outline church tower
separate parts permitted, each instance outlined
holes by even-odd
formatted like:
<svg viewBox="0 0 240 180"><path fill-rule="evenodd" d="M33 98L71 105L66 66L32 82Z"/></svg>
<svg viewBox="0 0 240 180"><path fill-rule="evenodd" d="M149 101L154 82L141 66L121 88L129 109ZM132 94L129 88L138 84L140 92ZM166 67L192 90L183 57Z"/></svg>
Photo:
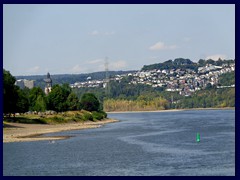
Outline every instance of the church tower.
<svg viewBox="0 0 240 180"><path fill-rule="evenodd" d="M51 92L52 84L52 80L50 76L50 75L49 71L47 74L47 78L45 79L44 80L46 84L45 87L45 94L47 95Z"/></svg>

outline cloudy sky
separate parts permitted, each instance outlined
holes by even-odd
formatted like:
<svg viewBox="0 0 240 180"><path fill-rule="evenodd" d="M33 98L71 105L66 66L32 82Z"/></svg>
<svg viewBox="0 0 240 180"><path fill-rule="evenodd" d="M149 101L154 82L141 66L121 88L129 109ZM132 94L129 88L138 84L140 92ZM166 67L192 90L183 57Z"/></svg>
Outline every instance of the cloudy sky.
<svg viewBox="0 0 240 180"><path fill-rule="evenodd" d="M235 5L224 4L222 5L165 5L161 4L157 5L65 5L17 5L5 4L3 7L3 67L11 72L12 75L42 75L48 72L51 74L74 74L100 71L104 71L104 63L107 56L109 70L138 70L144 65L156 63L181 57L190 59L196 62L200 59L218 59L219 57L223 59L235 59Z"/></svg>

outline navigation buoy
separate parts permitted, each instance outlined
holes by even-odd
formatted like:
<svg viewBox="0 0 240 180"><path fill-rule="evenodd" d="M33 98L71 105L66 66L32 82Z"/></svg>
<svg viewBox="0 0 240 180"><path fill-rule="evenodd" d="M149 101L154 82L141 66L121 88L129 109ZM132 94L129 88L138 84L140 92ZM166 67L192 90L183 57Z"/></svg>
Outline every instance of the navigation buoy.
<svg viewBox="0 0 240 180"><path fill-rule="evenodd" d="M196 137L196 141L199 142L200 142L200 133L197 133Z"/></svg>

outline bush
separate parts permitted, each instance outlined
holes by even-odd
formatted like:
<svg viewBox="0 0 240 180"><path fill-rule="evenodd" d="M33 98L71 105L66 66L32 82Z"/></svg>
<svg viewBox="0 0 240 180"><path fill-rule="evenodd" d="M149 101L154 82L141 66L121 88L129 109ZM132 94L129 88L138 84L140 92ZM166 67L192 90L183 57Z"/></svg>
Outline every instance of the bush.
<svg viewBox="0 0 240 180"><path fill-rule="evenodd" d="M80 108L91 112L94 111L99 111L100 107L100 103L99 101L94 94L90 93L85 93L82 97L80 103Z"/></svg>
<svg viewBox="0 0 240 180"><path fill-rule="evenodd" d="M85 110L81 111L83 112L83 119L84 121L88 120L92 121L93 119L92 113L91 113L87 111L83 111Z"/></svg>
<svg viewBox="0 0 240 180"><path fill-rule="evenodd" d="M83 114L76 113L75 115L74 113L73 119L75 122L79 121L83 121L84 119L84 118Z"/></svg>
<svg viewBox="0 0 240 180"><path fill-rule="evenodd" d="M92 111L93 118L99 120L101 120L107 117L107 114L103 111L98 112L94 111L93 113Z"/></svg>
<svg viewBox="0 0 240 180"><path fill-rule="evenodd" d="M62 123L67 122L67 120L65 118L57 116L53 116L55 117L50 118L50 122L52 119L53 122Z"/></svg>
<svg viewBox="0 0 240 180"><path fill-rule="evenodd" d="M103 118L107 118L107 113L105 111L101 111L99 112L103 114Z"/></svg>
<svg viewBox="0 0 240 180"><path fill-rule="evenodd" d="M103 119L103 115L101 113L94 111L93 113L92 111L93 118L97 120L99 120Z"/></svg>

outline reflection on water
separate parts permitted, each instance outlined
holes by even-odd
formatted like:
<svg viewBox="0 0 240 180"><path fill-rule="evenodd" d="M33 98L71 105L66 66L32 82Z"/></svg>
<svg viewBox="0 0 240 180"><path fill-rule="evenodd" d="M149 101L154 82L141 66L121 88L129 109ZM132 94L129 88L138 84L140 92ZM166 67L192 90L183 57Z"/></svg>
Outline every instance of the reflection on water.
<svg viewBox="0 0 240 180"><path fill-rule="evenodd" d="M46 141L14 143L4 143L3 150L3 175L10 175L78 175L97 176L102 175L106 176L117 175L123 176L128 175L164 176L210 175L235 175L235 110L206 110L196 111L165 112L127 113L109 114L108 117L122 120L117 123L108 124L100 128L94 129L70 131L57 133L52 133L55 135L68 135L74 137L64 140L57 140L52 143ZM201 142L196 143L196 134L198 131L201 136Z"/></svg>

